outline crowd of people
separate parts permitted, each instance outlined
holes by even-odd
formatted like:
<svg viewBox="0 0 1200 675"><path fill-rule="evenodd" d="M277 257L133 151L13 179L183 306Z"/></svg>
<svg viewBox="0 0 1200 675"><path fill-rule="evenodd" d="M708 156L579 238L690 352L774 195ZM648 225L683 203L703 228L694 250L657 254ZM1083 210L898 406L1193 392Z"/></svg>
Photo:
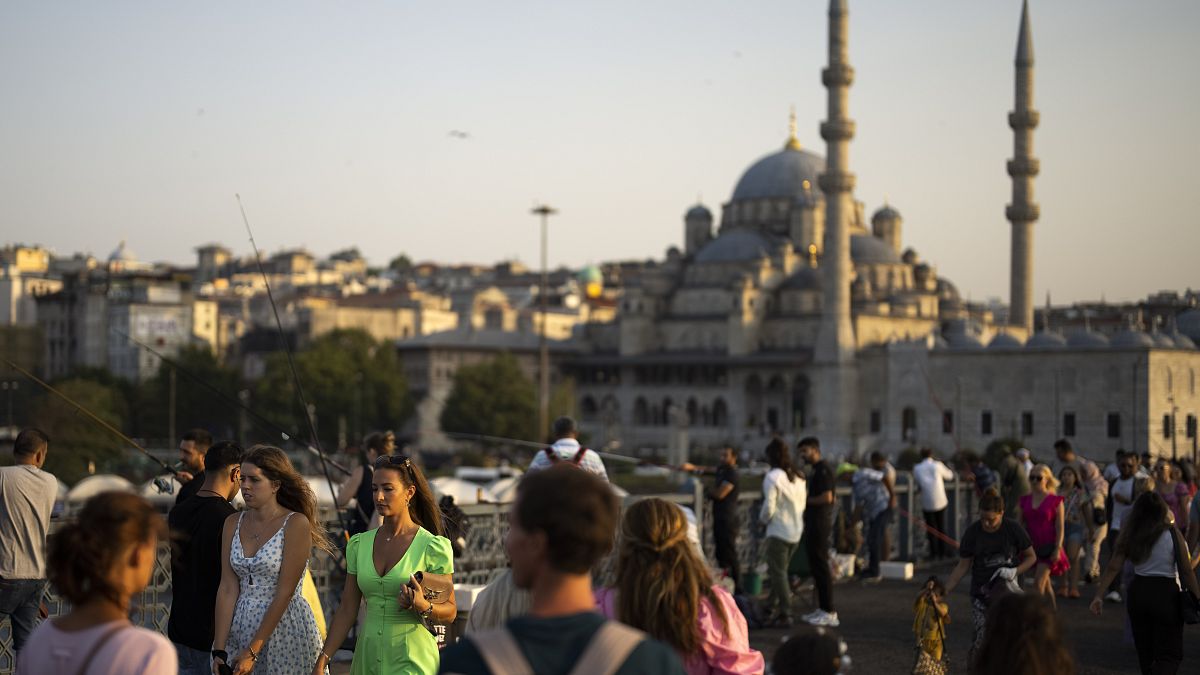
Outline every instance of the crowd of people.
<svg viewBox="0 0 1200 675"><path fill-rule="evenodd" d="M14 442L14 466L0 467L0 599L11 624L18 673L327 673L332 657L355 631L351 673L568 673L580 662L607 673L841 673L850 665L846 643L838 636L831 559L835 521L864 527L862 582L876 583L888 550L887 533L898 512L895 470L879 452L861 466L827 462L815 437L800 439L794 450L778 437L766 445L761 508L753 515L762 529L767 588L765 614L747 607L738 550L738 453L725 447L715 467L678 467L715 476L710 487L717 571L710 568L696 537L694 512L672 501L645 497L620 510L600 455L578 443L573 419L554 421L555 442L536 454L509 510L505 546L510 566L475 600L464 637L440 650L433 626L451 624L458 613L453 583L456 534L416 461L395 451L394 435L374 434L336 498L340 507L356 504L344 543L345 583L326 632L321 609L305 592L312 550L342 550L326 532L312 490L280 448L214 440L200 429L186 433L179 447L187 481L165 522L141 496L112 492L92 497L69 522L47 536L58 481L41 469L51 445L47 433L25 429ZM1200 591L1193 570L1200 561L1200 511L1194 472L1184 463L1143 464L1139 456L1122 452L1110 471L1079 455L1065 439L1055 444L1056 471L1024 450L1004 456L996 472L968 458L959 465L979 489L979 518L955 541L946 536L947 483L956 474L926 449L912 470L933 560L943 559L957 545L958 561L945 583L929 578L915 601L916 672L944 673L948 596L969 576L972 672L1070 673L1074 669L1054 603L1080 596L1080 586L1093 583L1092 612L1101 613L1106 602L1126 602L1127 626L1143 673L1176 673L1182 656L1182 626ZM172 606L165 636L130 623L130 600L149 584L160 542L172 538ZM792 627L796 601L791 569L798 557L806 561L816 607L799 619L804 625L768 660L750 645L749 626ZM41 602L49 583L70 603L71 612L44 622ZM838 481L849 482L853 508L839 516ZM1105 540L1110 557L1102 575L1099 560ZM231 505L239 491L246 508Z"/></svg>

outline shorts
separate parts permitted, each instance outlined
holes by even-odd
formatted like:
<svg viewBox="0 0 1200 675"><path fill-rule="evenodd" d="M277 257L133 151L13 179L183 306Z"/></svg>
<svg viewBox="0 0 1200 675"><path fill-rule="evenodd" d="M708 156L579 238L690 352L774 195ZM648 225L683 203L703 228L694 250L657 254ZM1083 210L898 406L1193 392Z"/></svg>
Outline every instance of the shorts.
<svg viewBox="0 0 1200 675"><path fill-rule="evenodd" d="M1073 544L1082 545L1084 538L1085 531L1082 523L1071 523L1067 522L1064 527L1064 547Z"/></svg>

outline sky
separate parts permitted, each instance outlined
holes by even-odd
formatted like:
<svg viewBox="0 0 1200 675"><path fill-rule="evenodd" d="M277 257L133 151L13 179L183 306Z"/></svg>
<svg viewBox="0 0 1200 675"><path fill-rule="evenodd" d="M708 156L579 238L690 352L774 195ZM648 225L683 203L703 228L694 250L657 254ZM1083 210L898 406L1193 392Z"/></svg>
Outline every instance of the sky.
<svg viewBox="0 0 1200 675"><path fill-rule="evenodd" d="M827 105L819 74L827 59L827 2L793 1L418 2L30 2L11 0L0 5L0 243L42 244L65 256L81 250L105 258L122 239L143 260L192 264L196 245L219 242L243 256L251 251L234 196L240 194L259 246L267 253L301 245L320 256L354 245L376 266L403 252L415 260L485 263L514 258L536 265L539 239L534 203L551 204L549 263L575 267L609 260L660 258L683 238L683 213L699 199L718 214L742 172L760 157L783 148L789 108L795 106L802 145L824 155L818 129ZM1042 210L1034 241L1036 303L1136 299L1158 290L1200 287L1194 259L1200 243L1197 220L1200 87L1200 3L1190 0L1139 3L1086 0L1033 0L1030 8L1036 60L1037 155L1042 163L1035 191ZM1004 163L1012 154L1013 61L1020 13L1019 1L850 0L851 117L858 122L849 160L868 214L887 201L904 215L903 240L971 299L1008 298L1010 227L1003 215L1011 190Z"/></svg>

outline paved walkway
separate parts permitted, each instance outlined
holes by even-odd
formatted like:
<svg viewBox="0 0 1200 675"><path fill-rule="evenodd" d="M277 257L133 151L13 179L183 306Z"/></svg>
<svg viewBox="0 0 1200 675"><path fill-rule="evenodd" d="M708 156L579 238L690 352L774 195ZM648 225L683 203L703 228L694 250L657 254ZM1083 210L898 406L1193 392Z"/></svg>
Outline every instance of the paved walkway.
<svg viewBox="0 0 1200 675"><path fill-rule="evenodd" d="M834 590L841 623L839 630L848 644L855 673L906 673L912 664L914 640L911 634L912 606L921 581L933 572L947 578L951 567L947 566L921 571L917 580L906 582L888 581L868 586L854 582L839 584ZM1107 604L1104 615L1096 618L1087 609L1087 599L1060 600L1059 610L1081 675L1123 675L1139 671L1132 643L1123 644L1124 605ZM971 637L970 607L966 597L967 580L963 581L950 599L951 623L948 627L948 651L952 673L967 673L967 653ZM1180 673L1200 673L1200 627L1185 627L1184 660ZM790 630L752 630L751 640L754 647L764 652L768 661ZM333 674L349 673L349 663L338 663L332 670ZM797 602L797 615L807 612L810 608L806 598Z"/></svg>

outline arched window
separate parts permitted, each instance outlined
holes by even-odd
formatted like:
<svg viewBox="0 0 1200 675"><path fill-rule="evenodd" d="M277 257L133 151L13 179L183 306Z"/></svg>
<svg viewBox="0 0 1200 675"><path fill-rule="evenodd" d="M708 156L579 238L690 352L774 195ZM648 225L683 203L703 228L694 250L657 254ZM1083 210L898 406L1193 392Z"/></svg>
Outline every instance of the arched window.
<svg viewBox="0 0 1200 675"><path fill-rule="evenodd" d="M808 378L802 375L796 378L793 383L791 395L792 423L794 431L799 431L807 428L809 423L808 417L810 382Z"/></svg>
<svg viewBox="0 0 1200 675"><path fill-rule="evenodd" d="M665 397L662 402L661 406L662 414L662 419L661 423L664 425L670 425L673 423L672 414L673 403L671 397Z"/></svg>
<svg viewBox="0 0 1200 675"><path fill-rule="evenodd" d="M917 436L917 414L915 408L911 407L903 408L901 421L902 425L902 432L901 437L906 441L915 441Z"/></svg>
<svg viewBox="0 0 1200 675"><path fill-rule="evenodd" d="M745 423L745 427L753 427L761 423L761 419L763 403L763 388L761 380L758 375L754 374L747 378L744 389L744 401L746 418Z"/></svg>
<svg viewBox="0 0 1200 675"><path fill-rule="evenodd" d="M589 394L588 396L584 396L580 404L580 413L583 421L593 421L597 418L598 407L594 399Z"/></svg>
<svg viewBox="0 0 1200 675"><path fill-rule="evenodd" d="M634 425L644 426L650 423L650 416L647 403L645 399L641 397L636 399L634 407Z"/></svg>
<svg viewBox="0 0 1200 675"><path fill-rule="evenodd" d="M693 398L689 398L686 405L687 419L689 426L695 426L700 422L697 401Z"/></svg>
<svg viewBox="0 0 1200 675"><path fill-rule="evenodd" d="M728 423L728 411L727 406L723 399L717 398L713 405L713 411L712 415L713 419L713 426L718 427L725 427Z"/></svg>

